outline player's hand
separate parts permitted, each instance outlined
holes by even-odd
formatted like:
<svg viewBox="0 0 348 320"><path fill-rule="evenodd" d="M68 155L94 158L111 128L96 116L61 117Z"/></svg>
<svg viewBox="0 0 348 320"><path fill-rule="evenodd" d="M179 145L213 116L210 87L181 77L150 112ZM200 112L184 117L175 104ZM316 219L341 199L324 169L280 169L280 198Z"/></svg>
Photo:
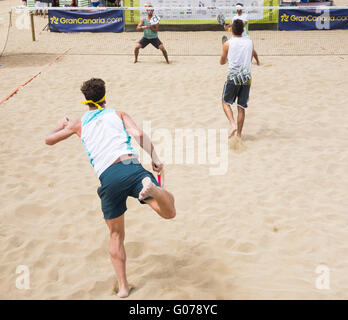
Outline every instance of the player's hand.
<svg viewBox="0 0 348 320"><path fill-rule="evenodd" d="M58 122L59 126L63 128L64 128L68 125L69 121L70 121L68 117L64 117L63 119Z"/></svg>
<svg viewBox="0 0 348 320"><path fill-rule="evenodd" d="M159 161L152 161L152 165L153 171L157 172L161 172L163 168L163 163L162 163Z"/></svg>

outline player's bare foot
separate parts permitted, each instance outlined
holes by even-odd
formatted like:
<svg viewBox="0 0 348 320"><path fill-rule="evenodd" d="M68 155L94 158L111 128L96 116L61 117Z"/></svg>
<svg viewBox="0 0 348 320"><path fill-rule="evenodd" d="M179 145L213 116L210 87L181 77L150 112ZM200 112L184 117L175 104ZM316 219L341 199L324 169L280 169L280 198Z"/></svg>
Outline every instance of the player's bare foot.
<svg viewBox="0 0 348 320"><path fill-rule="evenodd" d="M137 63L139 61L136 59L135 58L134 63Z"/></svg>
<svg viewBox="0 0 348 320"><path fill-rule="evenodd" d="M125 298L128 297L133 287L132 285L128 285L128 283L121 285L119 285L118 281L116 281L113 288L112 292L117 295L117 296L121 298Z"/></svg>
<svg viewBox="0 0 348 320"><path fill-rule="evenodd" d="M170 64L168 56L166 52L163 52L163 55L165 59L167 64Z"/></svg>
<svg viewBox="0 0 348 320"><path fill-rule="evenodd" d="M123 288L118 291L117 296L119 296L121 298L125 298L129 296L129 294L130 290L129 290L128 286L124 288Z"/></svg>
<svg viewBox="0 0 348 320"><path fill-rule="evenodd" d="M139 200L143 200L148 197L153 195L154 191L155 193L156 187L154 183L153 183L149 177L147 177L142 180L143 188L139 194Z"/></svg>
<svg viewBox="0 0 348 320"><path fill-rule="evenodd" d="M122 286L120 290L120 288L117 279L116 282L115 282L112 290L112 294L114 294L121 298L125 298L129 296L132 292L134 289L134 285L126 283L128 284L123 286Z"/></svg>

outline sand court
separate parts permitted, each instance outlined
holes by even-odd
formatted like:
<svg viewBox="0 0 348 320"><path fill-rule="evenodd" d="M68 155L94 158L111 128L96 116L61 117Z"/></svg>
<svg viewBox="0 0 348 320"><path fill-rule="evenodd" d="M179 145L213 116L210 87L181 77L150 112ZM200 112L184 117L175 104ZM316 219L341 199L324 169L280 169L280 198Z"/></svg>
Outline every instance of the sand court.
<svg viewBox="0 0 348 320"><path fill-rule="evenodd" d="M177 214L175 220L163 221L146 206L139 206L137 199L129 198L125 215L126 231L127 270L129 281L134 288L128 299L347 299L348 279L347 233L348 143L348 127L346 121L348 56L260 56L261 66L252 65L253 80L243 133L243 146L231 142L228 151L226 172L222 175L209 175L212 164L179 164L174 161L166 166L165 186L175 195ZM155 147L163 143L159 134L160 130L167 130L173 138L176 129L228 129L227 122L221 106L221 95L228 68L219 65L219 56L170 57L172 64L166 65L162 56L139 56L139 63L133 64L133 56L66 55L48 67L53 55L8 55L0 58L0 99L37 72L42 73L1 106L0 131L0 193L0 299L118 299L113 290L116 279L108 254L109 233L104 222L96 190L100 183L77 136L50 148L44 144L45 136L63 116L79 118L87 108L80 103L84 99L79 89L83 81L93 77L105 79L107 107L128 112L141 127L146 120L151 123ZM16 289L16 270L22 264L30 269L30 290ZM316 285L322 265L330 269L330 289L318 289ZM193 151L196 157L199 151L196 142Z"/></svg>
<svg viewBox="0 0 348 320"><path fill-rule="evenodd" d="M345 90L347 65L345 60L334 57L307 57L299 59L292 57L263 57L261 67L253 66L254 80L245 125L245 150L241 152L229 151L227 174L220 176L209 176L209 165L167 165L165 186L176 195L177 217L172 221L162 221L147 208L130 198L126 215L126 244L129 280L135 287L130 299L164 298L171 299L205 298L210 299L345 298L347 283L344 276L347 268L345 223L347 200L347 126L343 115L347 106ZM226 69L218 65L215 57L183 57L173 59L173 64L166 66L159 57L143 57L138 65L133 65L131 57L111 57L107 62L100 58L67 56L59 60L2 106L5 116L1 120L1 203L1 264L2 298L37 298L41 299L80 298L84 299L117 298L111 293L115 278L107 253L108 232L104 224L96 191L98 181L77 138L51 148L44 144L44 136L61 116L78 117L83 111L79 89L82 80L96 75L106 80L108 105L130 113L140 125L143 120L151 120L152 128L224 128L226 122L219 102ZM316 267L322 263L331 269L331 290L319 290L315 288ZM31 269L31 289L22 291L15 287L16 267L23 264ZM29 73L22 67L6 67L1 71L10 75L15 69L17 79L24 79ZM149 79L148 74L152 69L156 76Z"/></svg>

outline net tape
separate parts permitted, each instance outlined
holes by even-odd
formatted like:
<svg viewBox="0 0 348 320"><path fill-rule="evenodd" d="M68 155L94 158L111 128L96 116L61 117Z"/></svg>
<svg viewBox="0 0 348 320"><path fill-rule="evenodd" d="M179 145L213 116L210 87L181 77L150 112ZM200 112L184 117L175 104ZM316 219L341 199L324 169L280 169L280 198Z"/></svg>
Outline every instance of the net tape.
<svg viewBox="0 0 348 320"><path fill-rule="evenodd" d="M135 45L142 36L142 32L104 33L60 33L43 31L48 23L48 18L35 17L35 29L37 41L31 42L31 33L29 27L19 30L16 26L16 19L13 19L8 41L4 54L9 55L32 54L56 54L62 52L68 48L73 47L68 55L133 55ZM264 56L341 55L348 55L347 30L286 31L264 30L257 31L251 30L250 36L259 55ZM225 35L230 38L231 33L224 31L221 26L221 31L163 31L160 26L159 35L170 56L219 56L221 52L221 38ZM80 11L127 10L133 9L145 12L147 8L139 7L121 7L107 8L81 7L53 8L44 8L50 10ZM14 14L20 15L37 9L36 8L18 7L13 7ZM144 55L162 55L158 50L148 46L139 54ZM348 9L348 7L319 6L311 7L306 6L305 9L332 9L343 8ZM222 10L223 7L204 8L199 10ZM261 7L265 8L282 9L286 7ZM177 24L186 24L184 19ZM166 7L154 7L154 9L162 9ZM287 7L292 9L298 9L295 7ZM180 10L186 9L180 6ZM234 7L228 7L231 11ZM170 11L176 9L172 7Z"/></svg>
<svg viewBox="0 0 348 320"><path fill-rule="evenodd" d="M341 9L348 9L348 5L346 6L333 6L315 5L311 6L310 5L306 6L243 6L242 10L245 11L258 9L273 10L285 9L300 10L306 9L307 10L311 10L318 9L322 10ZM86 10L98 11L107 10L138 10L146 12L147 8L145 7L131 7L123 6L121 7L44 7L40 7L40 9L51 10L63 10L75 11ZM186 7L180 6L176 7L172 6L171 7L161 6L155 7L155 6L150 9L157 10L173 10L171 11L180 10L232 10L236 11L238 7L234 6L223 6L215 7L217 6L195 7ZM33 11L38 9L34 7L19 6L15 6L11 8L14 10L26 10Z"/></svg>

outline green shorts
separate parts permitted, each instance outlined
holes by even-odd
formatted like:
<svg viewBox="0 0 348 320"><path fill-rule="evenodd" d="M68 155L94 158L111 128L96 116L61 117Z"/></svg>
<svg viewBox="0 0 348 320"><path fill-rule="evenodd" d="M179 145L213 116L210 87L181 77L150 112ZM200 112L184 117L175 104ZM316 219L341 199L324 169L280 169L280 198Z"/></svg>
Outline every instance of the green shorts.
<svg viewBox="0 0 348 320"><path fill-rule="evenodd" d="M145 177L150 177L153 183L159 186L157 181L151 172L145 170L137 159L133 158L128 160L119 162L110 166L103 172L99 178L101 183L101 187L98 187L97 192L101 200L101 205L104 216L104 219L113 219L119 217L127 210L126 203L128 196L139 198L139 194L143 188L142 181ZM153 198L149 197L143 200L149 200ZM138 200L143 204L146 202Z"/></svg>

